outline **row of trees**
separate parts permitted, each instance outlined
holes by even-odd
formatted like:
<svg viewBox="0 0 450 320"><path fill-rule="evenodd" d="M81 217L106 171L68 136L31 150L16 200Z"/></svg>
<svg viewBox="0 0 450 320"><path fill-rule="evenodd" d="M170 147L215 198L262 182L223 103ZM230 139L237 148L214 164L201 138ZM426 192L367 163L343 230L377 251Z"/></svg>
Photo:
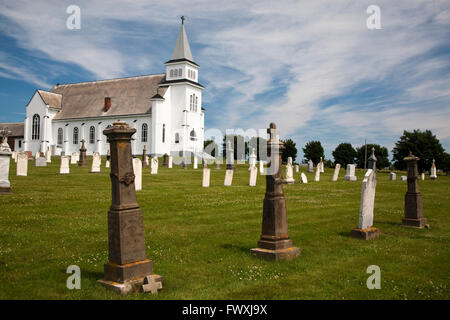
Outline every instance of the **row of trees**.
<svg viewBox="0 0 450 320"><path fill-rule="evenodd" d="M392 151L393 158L392 163L393 168L400 170L406 169L406 162L402 159L409 155L409 151L420 158L418 165L420 172L427 171L431 167L433 158L435 159L437 167L447 172L450 170L450 155L446 152L437 138L430 130L416 130L409 132L405 130L402 135L396 143ZM326 166L331 167L339 162L344 168L348 164L355 164L361 168L365 167L366 160L370 155L373 147L377 158L377 169L391 167L391 163L388 157L388 148L377 144L370 144L355 148L349 143L342 143L338 145L332 153L334 160L325 159L324 150L320 141L310 141L302 148L304 155L303 163L312 160L316 165L322 157ZM249 154L251 149L254 147L257 155L257 160L268 160L264 158L266 152L260 148L266 148L267 139L254 137L247 141L240 135L230 135L224 136L221 148L224 159L226 154L227 141L231 141L234 148L234 160L245 160ZM288 157L292 157L294 163L296 160L298 151L295 142L290 139L282 140L284 144L284 149L282 152L282 159L285 164ZM215 157L219 148L213 140L206 140L204 146L209 146L208 150L212 150L211 155ZM244 146L240 151L238 145ZM261 155L264 159L259 159Z"/></svg>

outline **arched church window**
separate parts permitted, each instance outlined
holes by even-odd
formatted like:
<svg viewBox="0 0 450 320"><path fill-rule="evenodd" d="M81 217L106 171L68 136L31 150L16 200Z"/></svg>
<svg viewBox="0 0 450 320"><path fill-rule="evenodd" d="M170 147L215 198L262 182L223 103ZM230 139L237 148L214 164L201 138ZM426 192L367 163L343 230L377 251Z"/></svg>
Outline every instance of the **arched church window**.
<svg viewBox="0 0 450 320"><path fill-rule="evenodd" d="M173 77L174 75L173 69L171 69L170 72L170 77Z"/></svg>
<svg viewBox="0 0 450 320"><path fill-rule="evenodd" d="M195 112L197 112L198 99L199 98L195 96Z"/></svg>
<svg viewBox="0 0 450 320"><path fill-rule="evenodd" d="M175 143L179 143L180 139L179 137L179 133L175 133Z"/></svg>
<svg viewBox="0 0 450 320"><path fill-rule="evenodd" d="M142 124L141 141L142 142L147 142L148 130L148 126L145 122L144 124Z"/></svg>
<svg viewBox="0 0 450 320"><path fill-rule="evenodd" d="M90 127L89 142L90 144L94 144L95 142L95 127L93 126Z"/></svg>
<svg viewBox="0 0 450 320"><path fill-rule="evenodd" d="M180 69L182 68L178 69L178 74L181 78L182 74L182 69Z"/></svg>
<svg viewBox="0 0 450 320"><path fill-rule="evenodd" d="M57 143L58 145L62 145L63 143L63 130L62 128L58 128L57 139Z"/></svg>
<svg viewBox="0 0 450 320"><path fill-rule="evenodd" d="M73 144L78 144L79 138L79 132L78 127L74 127L73 132Z"/></svg>
<svg viewBox="0 0 450 320"><path fill-rule="evenodd" d="M162 133L162 143L165 143L165 124L163 124Z"/></svg>
<svg viewBox="0 0 450 320"><path fill-rule="evenodd" d="M40 138L40 116L37 114L36 113L33 117L32 130L32 140L39 140Z"/></svg>
<svg viewBox="0 0 450 320"><path fill-rule="evenodd" d="M178 70L176 69L174 69L174 77L178 77Z"/></svg>
<svg viewBox="0 0 450 320"><path fill-rule="evenodd" d="M193 128L192 131L190 133L190 139L191 141L195 141L197 140L195 131Z"/></svg>

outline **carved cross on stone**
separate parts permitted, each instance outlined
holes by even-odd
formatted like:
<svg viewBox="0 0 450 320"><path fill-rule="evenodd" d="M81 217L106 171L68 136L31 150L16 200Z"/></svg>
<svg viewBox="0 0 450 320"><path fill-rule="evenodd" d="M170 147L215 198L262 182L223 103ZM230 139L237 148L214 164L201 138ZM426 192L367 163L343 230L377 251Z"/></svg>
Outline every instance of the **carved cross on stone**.
<svg viewBox="0 0 450 320"><path fill-rule="evenodd" d="M162 288L162 282L156 281L155 280L152 274L148 276L146 276L144 280L144 284L142 286L142 290L145 292L151 292L152 294L156 294L158 293L158 289L161 290Z"/></svg>

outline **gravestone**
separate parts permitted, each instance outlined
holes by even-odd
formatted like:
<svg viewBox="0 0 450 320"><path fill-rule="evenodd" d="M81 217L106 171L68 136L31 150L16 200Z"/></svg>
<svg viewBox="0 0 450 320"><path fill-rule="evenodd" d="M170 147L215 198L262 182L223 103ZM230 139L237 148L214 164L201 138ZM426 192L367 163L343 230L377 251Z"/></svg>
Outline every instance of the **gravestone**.
<svg viewBox="0 0 450 320"><path fill-rule="evenodd" d="M233 169L231 170L235 170L234 159L234 149L232 145L230 140L227 141L226 156L226 169L228 170Z"/></svg>
<svg viewBox="0 0 450 320"><path fill-rule="evenodd" d="M72 152L71 157L70 165L71 164L77 164L78 160L79 162L79 157L78 152Z"/></svg>
<svg viewBox="0 0 450 320"><path fill-rule="evenodd" d="M252 166L251 168L250 166L250 173L249 186L256 186L257 176L257 174L258 170L256 166Z"/></svg>
<svg viewBox="0 0 450 320"><path fill-rule="evenodd" d="M320 173L324 173L324 165L322 157L320 157L320 163L319 161L320 169Z"/></svg>
<svg viewBox="0 0 450 320"><path fill-rule="evenodd" d="M320 163L316 166L316 170L314 180L315 182L319 182L320 180Z"/></svg>
<svg viewBox="0 0 450 320"><path fill-rule="evenodd" d="M401 176L401 181L407 181L407 176Z"/></svg>
<svg viewBox="0 0 450 320"><path fill-rule="evenodd" d="M433 159L432 162L432 166L430 170L430 179L433 180L437 179L437 172L435 163L435 159Z"/></svg>
<svg viewBox="0 0 450 320"><path fill-rule="evenodd" d="M171 156L169 156L168 167L168 168L172 168L173 164L173 157Z"/></svg>
<svg viewBox="0 0 450 320"><path fill-rule="evenodd" d="M47 166L47 163L45 158L44 157L40 157L35 159L35 166L38 167L43 167Z"/></svg>
<svg viewBox="0 0 450 320"><path fill-rule="evenodd" d="M12 151L11 158L14 159L15 163L17 163L17 151Z"/></svg>
<svg viewBox="0 0 450 320"><path fill-rule="evenodd" d="M231 169L226 169L225 179L224 182L224 186L231 186L232 184L233 175L234 171Z"/></svg>
<svg viewBox="0 0 450 320"><path fill-rule="evenodd" d="M305 173L302 172L301 175L301 182L304 183L308 183L307 177Z"/></svg>
<svg viewBox="0 0 450 320"><path fill-rule="evenodd" d="M136 200L135 177L133 170L131 150L131 136L137 131L123 122L115 122L113 126L109 126L102 132L107 136L111 151L111 171L110 175L112 188L112 204L108 213L108 240L109 262L104 264L104 278L98 281L108 288L125 295L130 292L149 291L144 285L149 284L148 277L152 277L157 282L162 282L162 277L153 273L153 262L146 258L145 236L142 212Z"/></svg>
<svg viewBox="0 0 450 320"><path fill-rule="evenodd" d="M261 175L264 174L264 166L262 161L259 161L259 171Z"/></svg>
<svg viewBox="0 0 450 320"><path fill-rule="evenodd" d="M249 157L249 169L248 169L250 172L252 167L256 167L256 163L257 157L255 153L255 148L252 148L252 151Z"/></svg>
<svg viewBox="0 0 450 320"><path fill-rule="evenodd" d="M295 182L293 170L292 159L292 157L288 157L288 159L286 167L286 178L284 181L285 183L290 184L294 184Z"/></svg>
<svg viewBox="0 0 450 320"><path fill-rule="evenodd" d="M162 166L168 167L169 163L169 156L167 153L163 155L163 162Z"/></svg>
<svg viewBox="0 0 450 320"><path fill-rule="evenodd" d="M48 146L46 153L45 152L46 161L47 163L51 163L51 152L49 147Z"/></svg>
<svg viewBox="0 0 450 320"><path fill-rule="evenodd" d="M309 160L308 163L308 167L307 172L310 173L314 173L314 166L312 160Z"/></svg>
<svg viewBox="0 0 450 320"><path fill-rule="evenodd" d="M83 138L82 143L82 145L80 149L80 158L78 162L78 166L81 167L87 167L88 165L88 163L86 153L85 141ZM98 165L100 165L99 163ZM91 171L92 173L92 170Z"/></svg>
<svg viewBox="0 0 450 320"><path fill-rule="evenodd" d="M142 156L142 168L144 168L148 167L147 156L147 152L146 145L144 145Z"/></svg>
<svg viewBox="0 0 450 320"><path fill-rule="evenodd" d="M396 173L392 172L390 172L390 180L392 181L396 180Z"/></svg>
<svg viewBox="0 0 450 320"><path fill-rule="evenodd" d="M209 187L210 185L210 170L211 169L207 168L206 162L204 162L203 171L202 183L202 187Z"/></svg>
<svg viewBox="0 0 450 320"><path fill-rule="evenodd" d="M422 173L421 176L421 180L424 181L425 179L425 173Z"/></svg>
<svg viewBox="0 0 450 320"><path fill-rule="evenodd" d="M133 172L135 176L135 190L138 191L142 190L142 161L138 158L133 158L132 162L133 168Z"/></svg>
<svg viewBox="0 0 450 320"><path fill-rule="evenodd" d="M367 171L365 175L362 183L361 198L358 228L351 229L351 235L356 238L367 240L376 238L380 235L379 229L373 227L374 204L375 200L376 182L376 162L377 160L374 154L375 149L372 147L372 155L369 157L368 162L369 169Z"/></svg>
<svg viewBox="0 0 450 320"><path fill-rule="evenodd" d="M423 210L422 195L419 190L418 181L418 170L417 161L421 159L415 156L410 152L409 156L404 158L407 163L408 170L407 183L407 191L405 195L405 206L404 210L405 214L405 217L402 222L404 226L422 228L427 224L427 220L423 215Z"/></svg>
<svg viewBox="0 0 450 320"><path fill-rule="evenodd" d="M338 179L341 166L338 162L335 167L334 173L332 179L333 182L337 181Z"/></svg>
<svg viewBox="0 0 450 320"><path fill-rule="evenodd" d="M100 156L98 152L94 152L92 159L92 163L90 173L100 173ZM83 159L83 156L81 156L81 159ZM81 160L80 161L81 163Z"/></svg>
<svg viewBox="0 0 450 320"><path fill-rule="evenodd" d="M251 249L251 253L256 256L269 260L290 260L299 256L302 251L298 248L293 246L288 234L288 228L286 208L286 202L283 190L281 153L283 148L283 144L279 139L275 123L271 123L268 132L271 136L267 142L267 153L270 160L267 170L266 181L266 191L263 206L262 231L257 248Z"/></svg>
<svg viewBox="0 0 450 320"><path fill-rule="evenodd" d="M61 160L60 167L60 174L68 174L70 173L69 162L69 157L63 156L61 156L60 159Z"/></svg>
<svg viewBox="0 0 450 320"><path fill-rule="evenodd" d="M12 153L7 141L8 136L11 132L6 129L2 129L1 138L2 136L2 143L0 146L0 194L4 194L11 193L11 186L9 178L10 161ZM45 158L44 161L45 163Z"/></svg>
<svg viewBox="0 0 450 320"><path fill-rule="evenodd" d="M108 148L107 152L106 159L105 167L108 168L110 167L110 151Z"/></svg>
<svg viewBox="0 0 450 320"><path fill-rule="evenodd" d="M355 165L353 164L347 164L346 176L345 174L344 179L344 180L349 181L357 181L357 177L355 175Z"/></svg>
<svg viewBox="0 0 450 320"><path fill-rule="evenodd" d="M38 150L35 154L35 159L39 158L40 157L40 153Z"/></svg>
<svg viewBox="0 0 450 320"><path fill-rule="evenodd" d="M27 176L28 162L28 154L24 152L18 152L17 157L16 175L19 176Z"/></svg>
<svg viewBox="0 0 450 320"><path fill-rule="evenodd" d="M198 159L195 155L193 158L193 169L198 169Z"/></svg>
<svg viewBox="0 0 450 320"><path fill-rule="evenodd" d="M158 167L159 161L157 157L155 156L156 157L152 157L151 162L151 174L157 174L158 172Z"/></svg>
<svg viewBox="0 0 450 320"><path fill-rule="evenodd" d="M299 165L295 165L295 172L298 173L299 171Z"/></svg>

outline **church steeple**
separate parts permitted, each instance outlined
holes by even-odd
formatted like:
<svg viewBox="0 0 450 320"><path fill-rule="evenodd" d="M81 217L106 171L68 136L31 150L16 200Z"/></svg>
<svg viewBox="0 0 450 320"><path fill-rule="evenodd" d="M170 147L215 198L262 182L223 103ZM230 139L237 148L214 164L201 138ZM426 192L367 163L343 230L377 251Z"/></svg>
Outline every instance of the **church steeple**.
<svg viewBox="0 0 450 320"><path fill-rule="evenodd" d="M183 15L181 18L182 22L179 34L177 40L175 48L172 55L171 60L179 60L184 59L188 60L192 62L194 61L192 55L189 44L187 36L185 29L184 24L185 17Z"/></svg>

